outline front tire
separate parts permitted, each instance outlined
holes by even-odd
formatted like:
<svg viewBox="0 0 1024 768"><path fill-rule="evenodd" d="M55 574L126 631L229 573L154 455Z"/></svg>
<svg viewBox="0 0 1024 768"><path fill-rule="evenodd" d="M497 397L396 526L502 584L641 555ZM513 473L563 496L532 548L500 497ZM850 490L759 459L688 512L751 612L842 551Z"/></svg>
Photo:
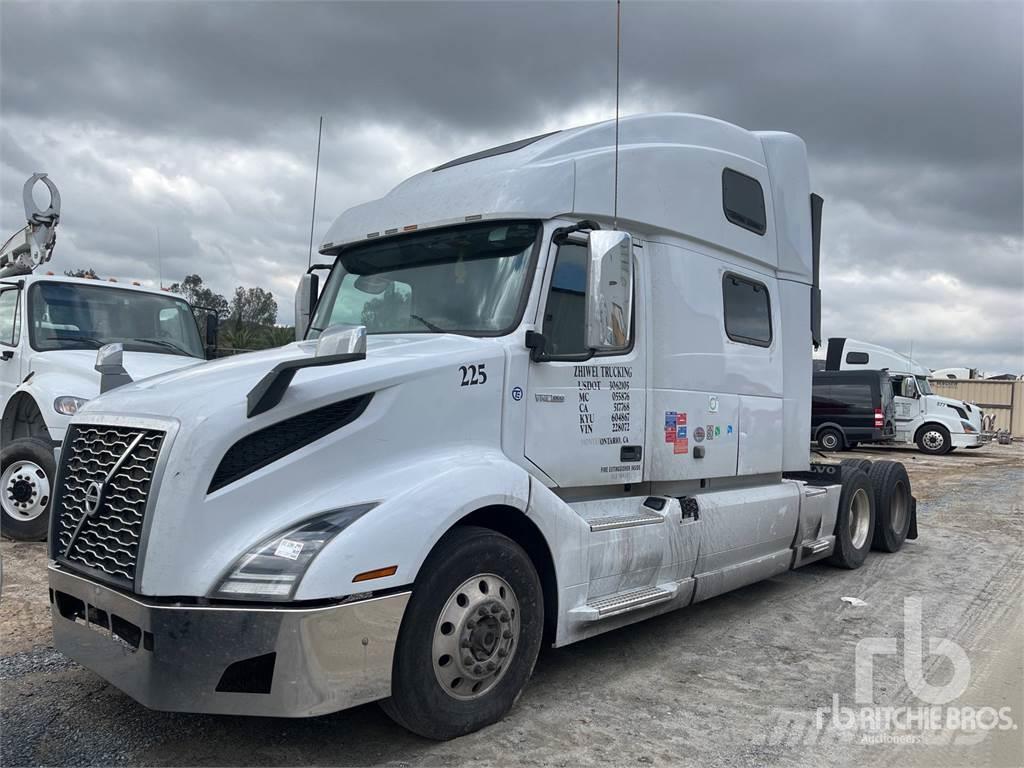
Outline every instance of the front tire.
<svg viewBox="0 0 1024 768"><path fill-rule="evenodd" d="M49 525L49 519L56 467L53 447L48 441L36 437L14 439L0 451L0 529L6 537L23 541L46 540Z"/></svg>
<svg viewBox="0 0 1024 768"><path fill-rule="evenodd" d="M916 437L916 442L920 450L925 453L931 455L942 455L948 453L952 447L950 433L944 426L936 424L928 424L921 428Z"/></svg>
<svg viewBox="0 0 1024 768"><path fill-rule="evenodd" d="M532 673L540 647L544 620L543 594L537 573L525 551L508 537L486 528L463 526L448 532L422 567L401 625L394 660L391 698L381 704L385 712L404 728L427 738L444 740L470 733L498 721L511 709Z"/></svg>
<svg viewBox="0 0 1024 768"><path fill-rule="evenodd" d="M842 484L835 530L835 549L829 561L833 565L848 569L858 569L864 562L871 547L875 522L874 507L874 496L868 475L863 470L844 467L842 471Z"/></svg>

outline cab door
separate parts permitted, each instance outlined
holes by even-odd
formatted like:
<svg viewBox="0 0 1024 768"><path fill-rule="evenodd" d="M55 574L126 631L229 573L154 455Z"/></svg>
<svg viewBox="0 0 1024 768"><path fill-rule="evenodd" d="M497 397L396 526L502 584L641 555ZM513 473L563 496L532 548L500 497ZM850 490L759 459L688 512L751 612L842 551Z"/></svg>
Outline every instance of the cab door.
<svg viewBox="0 0 1024 768"><path fill-rule="evenodd" d="M561 487L572 487L638 483L643 479L647 379L643 322L646 275L634 249L634 315L631 344L627 351L590 355L585 346L585 289L587 278L587 242L573 239L553 246L542 308L541 332L545 338L546 361L531 361L528 374L525 457Z"/></svg>
<svg viewBox="0 0 1024 768"><path fill-rule="evenodd" d="M916 381L912 375L891 375L890 379L892 383L897 439L904 442L913 442L914 433L922 415L922 400L918 391ZM910 379L912 391L918 396L915 397L906 397L902 395L903 379Z"/></svg>
<svg viewBox="0 0 1024 768"><path fill-rule="evenodd" d="M22 380L21 366L22 362L19 350L21 329L20 314L20 289L16 287L6 287L0 284L0 413Z"/></svg>

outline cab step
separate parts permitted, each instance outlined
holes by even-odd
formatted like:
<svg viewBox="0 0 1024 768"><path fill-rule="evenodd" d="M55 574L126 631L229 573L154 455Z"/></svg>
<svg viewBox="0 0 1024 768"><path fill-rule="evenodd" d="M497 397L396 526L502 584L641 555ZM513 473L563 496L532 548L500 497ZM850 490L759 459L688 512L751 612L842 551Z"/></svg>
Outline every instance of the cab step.
<svg viewBox="0 0 1024 768"><path fill-rule="evenodd" d="M833 543L833 537L829 536L805 543L802 547L802 555L806 557L819 554L831 548Z"/></svg>
<svg viewBox="0 0 1024 768"><path fill-rule="evenodd" d="M655 513L641 511L635 514L612 516L595 518L588 521L591 532L610 530L654 524L663 523L666 518Z"/></svg>
<svg viewBox="0 0 1024 768"><path fill-rule="evenodd" d="M678 594L678 585L673 583L632 589L618 593L593 599L582 606L569 611L570 616L581 621L593 621L610 617L670 600Z"/></svg>

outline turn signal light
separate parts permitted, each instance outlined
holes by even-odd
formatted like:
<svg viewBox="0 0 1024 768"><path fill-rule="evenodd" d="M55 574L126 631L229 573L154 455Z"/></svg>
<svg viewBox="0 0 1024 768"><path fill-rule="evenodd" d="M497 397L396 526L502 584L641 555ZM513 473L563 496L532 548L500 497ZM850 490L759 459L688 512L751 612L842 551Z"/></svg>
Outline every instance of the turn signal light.
<svg viewBox="0 0 1024 768"><path fill-rule="evenodd" d="M394 575L397 571L398 567L397 565L372 570L358 574L353 579L353 583L382 578Z"/></svg>

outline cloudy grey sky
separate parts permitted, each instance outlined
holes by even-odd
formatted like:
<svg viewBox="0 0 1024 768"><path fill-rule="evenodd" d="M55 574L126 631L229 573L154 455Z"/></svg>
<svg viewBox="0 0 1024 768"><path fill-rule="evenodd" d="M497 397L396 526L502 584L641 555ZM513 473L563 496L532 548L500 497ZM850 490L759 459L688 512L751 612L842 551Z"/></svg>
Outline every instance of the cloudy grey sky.
<svg viewBox="0 0 1024 768"><path fill-rule="evenodd" d="M407 176L455 156L547 130L606 119L614 114L614 3L283 3L207 2L49 3L0 1L0 230L5 236L23 223L20 186L32 171L47 170L62 189L63 211L54 269L92 266L103 275L157 282L156 239L159 230L165 284L196 271L225 295L240 283L271 288L288 322L294 283L306 260L318 115L326 117L315 237L346 207L380 195ZM1021 2L627 3L623 4L623 112L684 111L709 114L749 128L795 131L809 143L813 187L826 198L823 244L824 331L894 346L932 367L967 365L993 373L1024 371L1024 106L1022 102L1024 6Z"/></svg>

